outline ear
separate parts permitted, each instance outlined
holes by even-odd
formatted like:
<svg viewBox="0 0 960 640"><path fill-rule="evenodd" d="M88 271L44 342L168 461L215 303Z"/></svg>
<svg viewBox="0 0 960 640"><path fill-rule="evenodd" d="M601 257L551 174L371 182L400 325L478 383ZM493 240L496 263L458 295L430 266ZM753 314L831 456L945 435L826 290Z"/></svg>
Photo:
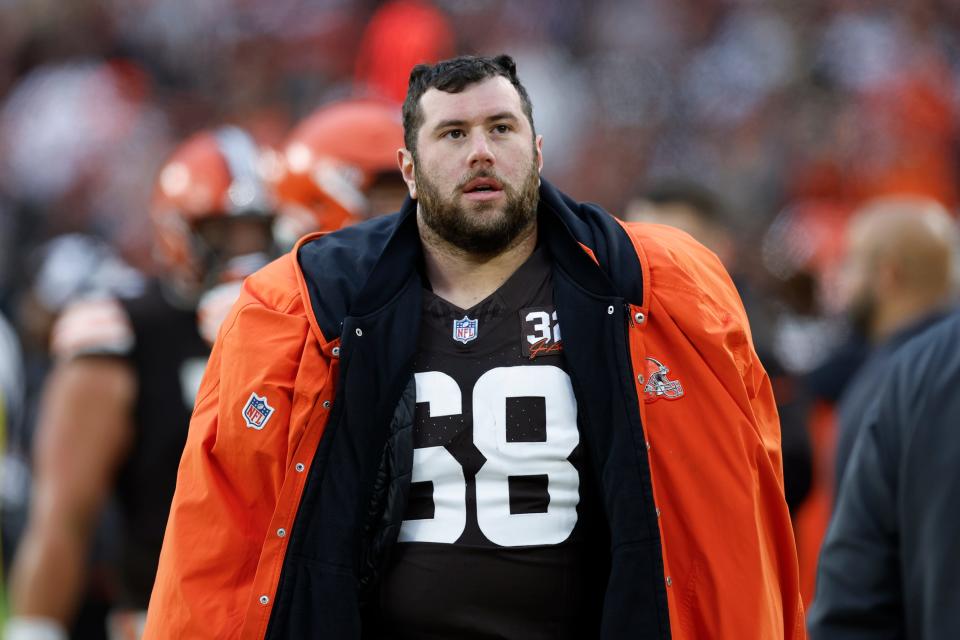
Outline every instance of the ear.
<svg viewBox="0 0 960 640"><path fill-rule="evenodd" d="M542 172L543 164L543 156L542 151L543 135L537 134L535 141L535 145L537 158L537 162L538 172Z"/></svg>
<svg viewBox="0 0 960 640"><path fill-rule="evenodd" d="M416 167L412 153L405 148L400 148L398 151L398 162L402 177L407 186L409 195L413 199L417 199L416 178Z"/></svg>
<svg viewBox="0 0 960 640"><path fill-rule="evenodd" d="M903 275L901 266L891 259L886 261L879 261L875 267L871 281L874 291L879 296L890 296L892 291L898 291L902 289L904 285L903 280Z"/></svg>

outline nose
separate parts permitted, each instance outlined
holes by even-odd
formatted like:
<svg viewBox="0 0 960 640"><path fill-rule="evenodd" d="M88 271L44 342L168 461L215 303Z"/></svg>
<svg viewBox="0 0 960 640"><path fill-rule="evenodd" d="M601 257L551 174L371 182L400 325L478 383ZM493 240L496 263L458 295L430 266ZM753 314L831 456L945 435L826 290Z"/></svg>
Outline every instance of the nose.
<svg viewBox="0 0 960 640"><path fill-rule="evenodd" d="M468 163L471 168L475 168L479 166L492 166L495 161L495 157L489 143L488 137L481 132L476 135L471 136L471 144L470 153L468 157Z"/></svg>

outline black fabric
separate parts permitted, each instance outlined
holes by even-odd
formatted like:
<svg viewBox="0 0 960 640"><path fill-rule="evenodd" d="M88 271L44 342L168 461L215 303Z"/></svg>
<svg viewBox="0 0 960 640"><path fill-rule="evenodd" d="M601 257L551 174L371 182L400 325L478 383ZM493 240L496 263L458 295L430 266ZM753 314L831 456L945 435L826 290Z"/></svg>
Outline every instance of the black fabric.
<svg viewBox="0 0 960 640"><path fill-rule="evenodd" d="M544 180L541 188L539 214L541 240L547 244L556 260L565 270L577 272L577 286L594 295L612 294L620 286L625 291L621 295L630 301L638 304L642 302L642 270L629 238L613 217L597 207L588 204L578 205L555 189ZM599 269L582 248L576 252L570 251L578 243L590 248L601 265Z"/></svg>
<svg viewBox="0 0 960 640"><path fill-rule="evenodd" d="M319 446L303 494L288 546L267 638L343 637L360 637L360 607L361 565L369 562L369 550L361 548L363 540L381 538L362 535L383 456L402 392L406 387L419 328L417 312L404 313L398 310L420 308L421 285L412 260L397 263L366 261L373 266L369 286L386 304L366 315L355 316L353 303L342 324L340 380L326 431ZM342 245L335 241L330 254L319 251L301 253L301 264L311 264L334 283L337 264L324 263L322 259L341 260ZM407 247L416 237L415 217L408 213L383 221L380 225L397 226L396 237L405 238ZM379 238L387 237L382 228L372 225L371 233ZM411 276L401 281L394 275L406 268ZM315 273L304 265L309 281ZM392 255L393 248L387 246L382 255ZM357 241L358 251L370 245ZM395 284L399 289L391 289L386 283Z"/></svg>
<svg viewBox="0 0 960 640"><path fill-rule="evenodd" d="M860 430L862 418L879 398L876 390L887 375L890 364L900 347L912 338L928 329L946 316L946 311L938 310L902 328L873 349L867 356L863 364L846 386L837 406L837 441L835 459L835 482L838 487L841 481Z"/></svg>
<svg viewBox="0 0 960 640"><path fill-rule="evenodd" d="M457 470L441 472L424 461L413 470L432 481L414 483L418 494L408 505L405 522L383 581L380 600L382 637L533 638L578 638L599 633L600 601L608 576L593 569L606 563L608 540L597 533L603 520L580 442L575 403L561 348L531 359L522 346L540 334L561 335L553 302L552 262L541 246L495 292L469 309L462 309L428 291L424 293L420 337L414 365L417 390L414 435L416 450L429 448ZM428 503L443 495L446 511ZM501 448L501 441L532 444ZM523 309L540 321L524 322ZM488 483L480 482L480 471L488 472ZM460 333L455 330L461 322L470 330ZM547 430L547 405L552 422Z"/></svg>
<svg viewBox="0 0 960 640"><path fill-rule="evenodd" d="M563 326L566 357L580 407L581 429L597 470L611 535L611 573L607 588L601 638L670 638L670 631L659 529L657 525L649 469L626 336L627 311L621 298L586 296L568 272L558 269L555 273L555 298L562 317L574 319ZM572 255L568 264L577 268ZM614 314L606 313L612 305Z"/></svg>
<svg viewBox="0 0 960 640"><path fill-rule="evenodd" d="M306 281L316 319L323 334L329 341L340 335L346 314L361 316L374 313L389 301L389 296L402 290L419 260L420 251L415 219L416 203L408 198L400 212L368 221L322 236L303 246L297 255L303 273L311 274Z"/></svg>
<svg viewBox="0 0 960 640"><path fill-rule="evenodd" d="M362 559L388 553L389 535L373 536L384 548L361 549L371 506L379 500L375 490L383 465L399 465L387 470L387 477L401 476L413 453L411 430L394 428L400 397L409 380L420 320L419 240L416 234L415 204L408 200L399 214L329 235L300 248L300 263L307 280L313 307L325 336L342 336L342 366L333 411L317 452L292 531L266 638L359 638L362 632L359 589ZM642 271L630 239L614 219L594 205L578 205L543 180L540 205L540 232L553 257L554 298L564 331L565 354L581 412L579 420L586 451L595 469L611 540L611 567L605 597L601 638L670 638L660 541L627 339L627 304L643 300ZM407 504L402 479L387 484L380 522L384 531L396 532ZM598 267L577 243L590 247L602 266ZM414 407L403 409L412 421ZM390 439L390 455L383 454Z"/></svg>
<svg viewBox="0 0 960 640"><path fill-rule="evenodd" d="M834 514L824 542L817 578L817 595L808 617L811 638L818 640L940 639L955 638L960 628L960 526L960 440L957 436L957 418L960 414L960 315L954 315L904 345L889 363L886 374L875 389L878 400L861 419L860 433L840 488Z"/></svg>
<svg viewBox="0 0 960 640"><path fill-rule="evenodd" d="M395 608L400 612L410 612L382 626L374 637L378 640L413 640L436 639L477 640L521 638L525 640L579 640L599 637L596 619L592 614L599 606L603 593L588 588L599 576L591 575L593 567L577 561L578 549L574 546L566 546L557 554L553 548L528 547L512 551L502 548L489 550L472 547L464 548L459 556L459 564L463 580L439 578L444 604L457 603L440 618L422 618L423 602L436 597L438 591L433 568L447 562L447 554L437 544L424 548L419 562L404 564L400 572L389 575L386 580L399 579L408 589L390 589L396 599ZM504 582L503 567L511 563L543 567L550 573L563 578L545 582L536 579L540 573L516 572L510 582ZM488 596L483 602L475 600L479 586ZM581 601L581 607L564 607L561 603ZM542 607L543 600L558 603L553 607Z"/></svg>
<svg viewBox="0 0 960 640"><path fill-rule="evenodd" d="M138 384L133 418L134 436L130 451L118 474L116 492L121 529L119 562L120 582L119 604L125 607L146 610L152 588L170 505L175 489L177 470L186 438L197 384L209 354L209 348L198 333L195 310L181 308L170 303L154 280L139 297L119 300L130 319L136 343L128 358L134 369Z"/></svg>

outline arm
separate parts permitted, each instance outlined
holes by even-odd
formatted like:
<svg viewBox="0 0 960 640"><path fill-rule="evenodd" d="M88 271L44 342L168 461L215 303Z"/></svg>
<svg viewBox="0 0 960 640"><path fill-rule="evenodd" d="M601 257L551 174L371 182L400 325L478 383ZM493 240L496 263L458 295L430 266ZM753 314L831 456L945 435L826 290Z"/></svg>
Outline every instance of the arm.
<svg viewBox="0 0 960 640"><path fill-rule="evenodd" d="M639 326L646 355L668 357L670 370L683 385L684 396L673 401L647 399L642 408L654 496L657 503L666 573L671 578L667 591L672 635L676 638L801 638L805 636L796 552L791 521L784 496L780 427L770 381L753 348L749 324L735 288L717 258L682 232L657 225L628 225L642 261L650 266L645 276L649 291L648 322ZM635 371L642 371L643 362L635 363Z"/></svg>
<svg viewBox="0 0 960 640"><path fill-rule="evenodd" d="M79 358L58 364L47 383L35 445L35 474L29 521L12 569L11 596L15 615L53 619L66 627L73 615L83 588L90 537L105 498L109 493L113 476L127 449L131 438L130 417L136 391L135 375L124 361L111 358Z"/></svg>
<svg viewBox="0 0 960 640"><path fill-rule="evenodd" d="M262 569L265 545L280 540L271 525L285 489L303 480L307 473L295 471L292 458L318 391L325 383L325 372L303 363L318 354L297 296L288 288L292 263L278 262L247 280L239 298L221 328L202 381L181 462L148 613L144 638L239 638L251 606L260 616L269 611L253 592L255 580L262 570L277 578L272 569ZM265 399L272 411L268 420L256 428L247 425L243 413L252 393ZM286 512L283 527L291 526ZM297 375L306 368L308 376Z"/></svg>

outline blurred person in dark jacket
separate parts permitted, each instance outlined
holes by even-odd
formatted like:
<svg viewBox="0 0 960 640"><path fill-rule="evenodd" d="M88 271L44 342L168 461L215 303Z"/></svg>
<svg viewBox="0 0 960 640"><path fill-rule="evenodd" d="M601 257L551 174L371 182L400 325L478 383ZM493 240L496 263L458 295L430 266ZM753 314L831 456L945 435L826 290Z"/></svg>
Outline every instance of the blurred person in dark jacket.
<svg viewBox="0 0 960 640"><path fill-rule="evenodd" d="M738 289L750 319L755 348L772 382L780 416L786 498L792 513L807 495L811 481L811 448L806 424L808 407L794 378L781 363L772 349L770 332L773 323L772 310L765 306L749 280L739 267L736 259L738 246L728 216L718 196L701 184L689 180L674 179L654 183L627 204L624 216L627 221L642 221L669 225L687 232L717 255L730 273Z"/></svg>
<svg viewBox="0 0 960 640"><path fill-rule="evenodd" d="M116 607L107 622L111 639L134 640L141 633L190 414L210 348L202 334L217 333L203 317L203 293L241 278L267 263L275 253L272 231L275 210L273 195L262 175L261 150L247 132L231 126L195 134L178 147L160 171L151 212L163 274L132 295L109 292L77 300L68 306L52 327L51 348L56 361L45 386L33 447L34 477L27 528L15 557L10 583L13 617L6 626L7 640L65 639L83 591L92 535L105 502L114 497L119 521Z"/></svg>
<svg viewBox="0 0 960 640"><path fill-rule="evenodd" d="M835 487L839 485L851 454L865 411L876 398L879 383L885 375L892 354L909 339L943 318L954 298L957 263L957 228L941 204L929 199L911 196L895 196L874 200L864 205L851 220L848 231L848 246L843 278L847 312L855 331L866 338L869 350L867 357L844 389L837 407L837 442L835 466Z"/></svg>
<svg viewBox="0 0 960 640"><path fill-rule="evenodd" d="M911 340L883 363L882 372L875 377L872 392L875 400L856 422L858 435L838 493L836 509L825 540L817 578L817 596L807 618L812 640L955 639L960 631L960 579L956 568L960 565L960 518L956 507L960 504L960 444L956 429L960 408L960 349L960 315L955 314Z"/></svg>

